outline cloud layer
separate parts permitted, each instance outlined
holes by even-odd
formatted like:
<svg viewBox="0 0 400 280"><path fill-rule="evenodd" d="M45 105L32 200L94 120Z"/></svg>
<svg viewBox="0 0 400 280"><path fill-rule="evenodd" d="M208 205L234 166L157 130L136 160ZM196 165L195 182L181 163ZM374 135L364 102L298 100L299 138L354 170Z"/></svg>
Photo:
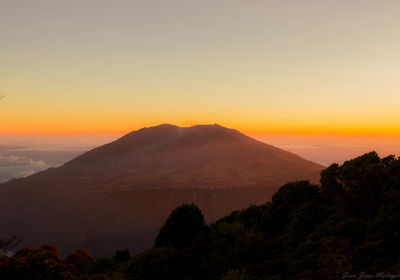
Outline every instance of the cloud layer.
<svg viewBox="0 0 400 280"><path fill-rule="evenodd" d="M36 161L25 157L12 155L4 156L0 155L0 182L4 182L14 178L25 177L46 169L49 167L44 160L39 160Z"/></svg>

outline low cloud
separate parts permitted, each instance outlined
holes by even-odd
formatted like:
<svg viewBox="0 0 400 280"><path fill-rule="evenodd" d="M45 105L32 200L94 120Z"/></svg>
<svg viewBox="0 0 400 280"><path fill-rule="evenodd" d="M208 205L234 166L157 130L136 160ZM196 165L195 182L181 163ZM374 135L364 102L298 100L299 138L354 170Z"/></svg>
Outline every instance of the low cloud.
<svg viewBox="0 0 400 280"><path fill-rule="evenodd" d="M6 156L0 155L0 182L4 182L14 178L25 177L46 169L49 167L44 160L34 160L24 157L20 156L8 155Z"/></svg>

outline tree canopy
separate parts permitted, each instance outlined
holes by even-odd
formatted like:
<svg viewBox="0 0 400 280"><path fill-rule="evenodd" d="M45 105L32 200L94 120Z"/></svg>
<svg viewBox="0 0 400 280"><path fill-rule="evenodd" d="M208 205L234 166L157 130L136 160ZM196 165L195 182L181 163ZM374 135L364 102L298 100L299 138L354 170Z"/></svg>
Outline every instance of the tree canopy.
<svg viewBox="0 0 400 280"><path fill-rule="evenodd" d="M175 209L171 214L163 226L160 230L158 236L156 237L155 244L156 247L164 247L171 246L176 248L181 249L193 242L193 240L205 230L206 226L203 215L201 211L198 207L193 204L185 204Z"/></svg>

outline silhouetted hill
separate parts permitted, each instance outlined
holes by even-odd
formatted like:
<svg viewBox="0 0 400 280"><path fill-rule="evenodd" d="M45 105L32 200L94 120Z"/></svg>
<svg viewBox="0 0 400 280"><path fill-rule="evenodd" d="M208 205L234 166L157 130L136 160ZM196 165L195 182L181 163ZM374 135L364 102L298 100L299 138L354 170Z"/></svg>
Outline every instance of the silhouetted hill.
<svg viewBox="0 0 400 280"><path fill-rule="evenodd" d="M153 240L158 229L170 211L180 204L194 202L203 210L207 221L211 221L235 209L246 207L252 203L260 203L269 199L279 186L289 181L308 179L317 183L322 166L303 159L296 155L258 141L246 136L235 130L225 128L218 125L200 125L186 128L169 125L161 125L132 132L109 144L96 148L57 168L53 168L22 179L16 179L4 184L0 185L0 222L8 227L1 229L0 235L8 236L14 234L24 239L25 245L38 246L45 242L56 245L63 254L79 247L86 247L95 255L113 252L117 248L130 248L133 252L148 247Z"/></svg>

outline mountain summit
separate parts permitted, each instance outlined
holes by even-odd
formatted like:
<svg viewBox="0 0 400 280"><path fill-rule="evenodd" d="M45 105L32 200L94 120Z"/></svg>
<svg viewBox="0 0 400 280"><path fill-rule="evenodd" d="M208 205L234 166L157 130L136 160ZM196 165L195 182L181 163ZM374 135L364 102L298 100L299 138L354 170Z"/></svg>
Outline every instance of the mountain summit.
<svg viewBox="0 0 400 280"><path fill-rule="evenodd" d="M87 152L58 168L52 168L25 178L12 180L0 185L0 222L8 226L0 228L0 236L11 236L15 234L24 240L24 245L37 247L45 243L55 244L64 255L79 247L89 248L94 255L103 255L112 252L117 248L130 248L134 253L151 245L158 230L172 209L183 203L196 203L202 210L207 220L212 221L228 213L233 210L268 201L276 190L283 184L289 181L308 179L317 182L323 167L291 153L253 139L235 130L216 125L200 125L185 127L164 124L158 126L140 129L132 132L115 141Z"/></svg>
<svg viewBox="0 0 400 280"><path fill-rule="evenodd" d="M268 184L282 184L292 180L307 179L318 181L320 171L322 166L303 159L296 155L258 141L247 136L235 130L226 128L216 124L212 125L198 125L190 127L182 127L166 124L153 127L144 128L130 133L113 142L87 152L59 168L56 172L75 179L84 177L93 183L92 187L96 186L116 189L170 188L184 187L188 188L201 187L234 187L257 186Z"/></svg>

